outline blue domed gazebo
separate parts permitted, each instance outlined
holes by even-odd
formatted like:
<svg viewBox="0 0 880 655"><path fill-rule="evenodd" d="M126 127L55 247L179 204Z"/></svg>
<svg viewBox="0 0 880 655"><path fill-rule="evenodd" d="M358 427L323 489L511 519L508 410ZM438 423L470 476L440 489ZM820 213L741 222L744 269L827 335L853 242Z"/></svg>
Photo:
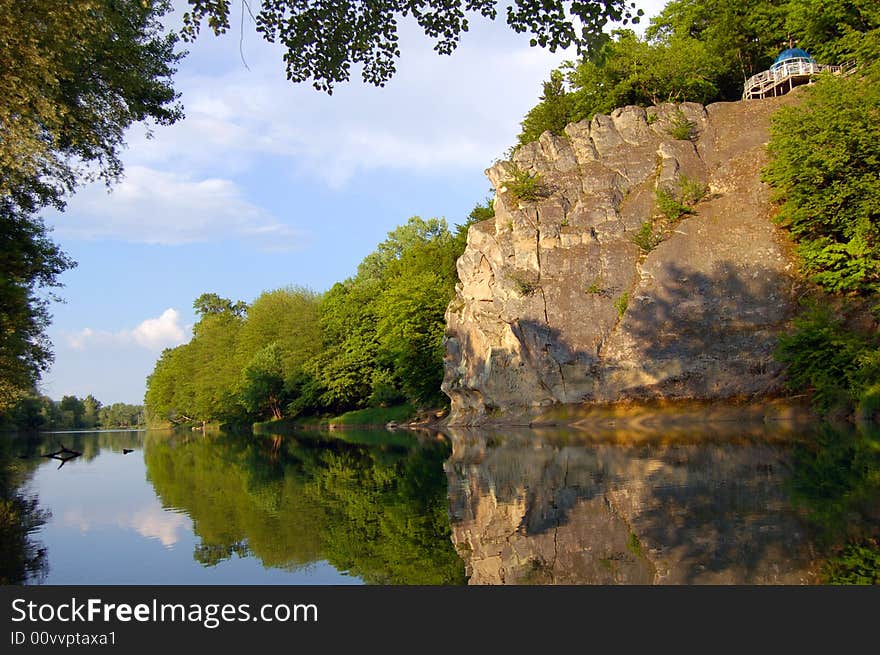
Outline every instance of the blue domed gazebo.
<svg viewBox="0 0 880 655"><path fill-rule="evenodd" d="M746 81L743 94L743 100L773 97L786 94L796 86L809 83L813 75L823 71L829 71L835 74L842 72L843 68L839 66L829 66L817 64L815 60L802 48L790 47L781 52L768 70L753 76Z"/></svg>
<svg viewBox="0 0 880 655"><path fill-rule="evenodd" d="M770 69L772 71L777 69L787 64L795 63L795 60L800 60L806 63L815 65L816 63L814 59L804 50L799 48L788 48L778 55Z"/></svg>

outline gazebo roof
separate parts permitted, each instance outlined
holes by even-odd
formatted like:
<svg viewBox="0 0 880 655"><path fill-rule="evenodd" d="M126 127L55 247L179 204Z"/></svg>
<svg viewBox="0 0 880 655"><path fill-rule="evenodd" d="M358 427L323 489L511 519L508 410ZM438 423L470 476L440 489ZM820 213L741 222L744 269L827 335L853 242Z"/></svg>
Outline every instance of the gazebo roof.
<svg viewBox="0 0 880 655"><path fill-rule="evenodd" d="M777 67L786 61L794 59L805 59L811 62L815 60L804 50L800 48L790 48L783 51L779 54L771 67L771 70Z"/></svg>

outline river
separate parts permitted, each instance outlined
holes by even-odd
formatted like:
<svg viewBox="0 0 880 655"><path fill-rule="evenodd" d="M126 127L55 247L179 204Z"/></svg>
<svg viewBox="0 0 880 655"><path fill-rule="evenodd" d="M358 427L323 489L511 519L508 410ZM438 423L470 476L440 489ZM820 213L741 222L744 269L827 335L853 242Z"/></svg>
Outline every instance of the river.
<svg viewBox="0 0 880 655"><path fill-rule="evenodd" d="M823 425L794 432L766 425L760 434L720 434L703 426L674 434L589 433L575 430L450 430L445 433L369 430L306 431L281 435L147 431L113 431L0 436L4 522L2 528L3 582L21 584L604 584L813 584L826 580L828 556L841 553L842 544L876 537L880 514L880 437L852 428ZM66 461L43 456L63 448L82 454Z"/></svg>

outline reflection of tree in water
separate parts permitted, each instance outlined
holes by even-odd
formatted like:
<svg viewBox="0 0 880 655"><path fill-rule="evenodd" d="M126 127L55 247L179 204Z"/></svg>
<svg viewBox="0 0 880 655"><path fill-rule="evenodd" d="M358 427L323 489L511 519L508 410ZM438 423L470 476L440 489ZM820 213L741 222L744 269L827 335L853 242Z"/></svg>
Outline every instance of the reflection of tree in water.
<svg viewBox="0 0 880 655"><path fill-rule="evenodd" d="M213 566L236 555L241 558L248 556L249 552L246 543L240 542L229 544L211 544L203 542L197 545L194 552L194 559L205 566Z"/></svg>
<svg viewBox="0 0 880 655"><path fill-rule="evenodd" d="M37 496L26 496L20 489L40 462L36 459L19 457L29 450L38 446L39 439L22 437L0 439L0 584L21 584L41 581L48 572L47 550L33 539L31 535L51 517L47 511L40 509Z"/></svg>
<svg viewBox="0 0 880 655"><path fill-rule="evenodd" d="M849 426L835 426L824 424L817 432L815 438L798 445L793 457L793 472L788 487L793 502L800 508L815 531L816 539L828 559L825 571L826 581L836 583L865 583L880 584L880 430L877 426L861 425L855 431Z"/></svg>
<svg viewBox="0 0 880 655"><path fill-rule="evenodd" d="M253 554L267 567L298 569L322 559L371 583L406 584L444 584L464 582L463 564L452 549L446 503L446 481L441 465L449 450L441 443L419 444L414 437L348 432L332 437L315 433L278 438L228 435L181 438L150 438L145 453L148 476L166 507L178 508L190 515L201 542L194 553L197 560L209 566L235 555Z"/></svg>
<svg viewBox="0 0 880 655"><path fill-rule="evenodd" d="M65 432L36 433L19 435L14 438L18 451L15 456L35 461L35 465L41 462L40 456L58 449L63 446L81 453L82 461L93 461L102 451L121 452L128 449L139 449L143 446L145 431L132 431L119 430L121 431Z"/></svg>
<svg viewBox="0 0 880 655"><path fill-rule="evenodd" d="M24 493L22 489L38 467L52 461L42 457L64 446L82 454L75 460L90 461L104 450L120 452L142 448L145 433L134 431L106 431L102 432L67 433L26 433L4 436L0 441L0 584L23 584L43 581L48 572L48 550L33 538L33 534L52 517L49 512L40 508L38 496Z"/></svg>

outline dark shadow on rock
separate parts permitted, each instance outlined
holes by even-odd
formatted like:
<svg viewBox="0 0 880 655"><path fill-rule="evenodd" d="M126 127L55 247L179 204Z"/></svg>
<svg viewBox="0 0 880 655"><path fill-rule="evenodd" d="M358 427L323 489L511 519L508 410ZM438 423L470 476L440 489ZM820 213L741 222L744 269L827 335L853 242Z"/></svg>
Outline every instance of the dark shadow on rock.
<svg viewBox="0 0 880 655"><path fill-rule="evenodd" d="M548 325L545 321L527 318L507 323L519 349L495 347L480 349L467 332L447 334L446 374L443 389L453 400L453 416L464 423L517 417L554 404L653 398L710 400L773 394L781 390L782 368L773 358L778 333L794 315L799 281L764 264L748 268L723 260L716 262L709 273L674 262L662 261L653 267L649 258L642 268L646 280L618 300L621 319L610 334L589 333L590 326Z"/></svg>
<svg viewBox="0 0 880 655"><path fill-rule="evenodd" d="M631 364L667 371L679 367L681 374L658 382L655 395L662 395L665 385L678 384L682 395L698 398L720 398L738 395L752 395L777 388L780 368L773 358L777 333L792 316L795 309L794 298L798 284L795 279L762 265L747 270L726 261L716 262L711 275L670 261L649 272L655 277L650 292L633 297L618 329L632 344ZM638 396L637 390L629 389L626 394Z"/></svg>

